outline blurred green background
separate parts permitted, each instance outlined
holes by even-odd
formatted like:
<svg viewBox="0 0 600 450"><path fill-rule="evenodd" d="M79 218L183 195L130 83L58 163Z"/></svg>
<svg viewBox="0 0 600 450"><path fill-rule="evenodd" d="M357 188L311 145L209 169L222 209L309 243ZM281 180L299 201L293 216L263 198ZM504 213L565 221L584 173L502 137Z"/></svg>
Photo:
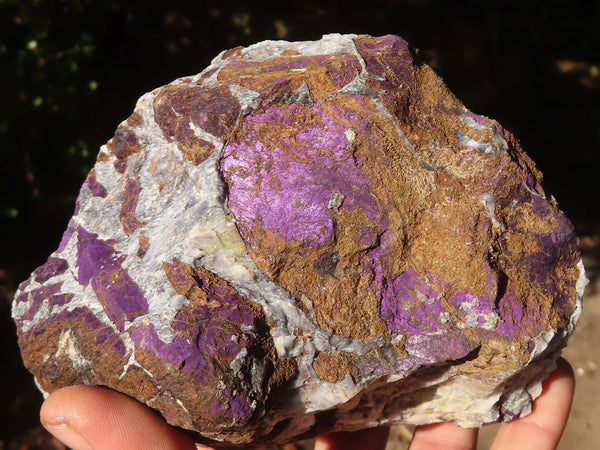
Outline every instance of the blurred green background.
<svg viewBox="0 0 600 450"><path fill-rule="evenodd" d="M329 33L397 34L408 40L470 110L496 119L514 133L545 175L545 188L557 198L562 209L572 218L588 252L597 252L600 233L600 1L498 1L370 0L356 6L347 1L196 1L0 0L0 341L2 348L0 355L0 448L35 448L35 439L43 439L33 432L41 399L20 362L9 306L16 286L55 249L70 217L80 184L93 164L98 148L111 137L118 123L131 113L137 97L180 76L198 73L222 50L267 39L308 40ZM587 267L593 277L598 267Z"/></svg>

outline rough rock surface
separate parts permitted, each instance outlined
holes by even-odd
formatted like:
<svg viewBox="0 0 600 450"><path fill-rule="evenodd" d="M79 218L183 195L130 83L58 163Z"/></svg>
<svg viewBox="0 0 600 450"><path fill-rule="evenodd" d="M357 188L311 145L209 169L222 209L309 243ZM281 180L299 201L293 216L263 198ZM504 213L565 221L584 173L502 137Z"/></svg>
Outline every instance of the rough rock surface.
<svg viewBox="0 0 600 450"><path fill-rule="evenodd" d="M19 287L13 309L24 360L45 393L75 383L104 385L129 394L157 410L172 424L200 433L205 443L285 442L333 429L353 429L404 422L418 424L454 420L467 427L526 415L578 318L585 279L573 227L541 187L541 175L513 137L495 121L466 110L428 66L415 62L406 41L394 36L381 37L328 35L315 42L267 42L223 52L199 75L182 78L141 97L133 113L101 149L96 164L81 189L73 217L56 252Z"/></svg>

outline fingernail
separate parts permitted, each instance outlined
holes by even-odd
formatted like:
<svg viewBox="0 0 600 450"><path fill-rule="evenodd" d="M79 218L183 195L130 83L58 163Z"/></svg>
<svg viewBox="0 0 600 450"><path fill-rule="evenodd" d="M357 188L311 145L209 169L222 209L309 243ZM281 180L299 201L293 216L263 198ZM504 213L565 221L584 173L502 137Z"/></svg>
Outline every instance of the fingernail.
<svg viewBox="0 0 600 450"><path fill-rule="evenodd" d="M55 423L42 422L42 425L54 436L72 450L93 450L93 448L85 438L78 433L66 423L59 421Z"/></svg>

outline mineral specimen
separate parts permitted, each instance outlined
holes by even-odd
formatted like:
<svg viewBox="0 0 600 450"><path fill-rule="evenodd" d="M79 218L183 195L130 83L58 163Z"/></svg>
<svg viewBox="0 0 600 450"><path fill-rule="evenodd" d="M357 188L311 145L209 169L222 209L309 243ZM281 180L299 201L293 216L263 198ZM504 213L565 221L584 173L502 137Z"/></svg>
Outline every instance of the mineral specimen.
<svg viewBox="0 0 600 450"><path fill-rule="evenodd" d="M585 278L573 227L541 187L541 176L513 136L493 120L468 111L426 64L416 62L406 42L395 36L328 35L315 42L269 41L223 52L199 75L182 78L141 97L132 115L118 127L115 135L100 151L96 164L81 189L74 214L58 248L18 289L13 308L24 360L44 392L79 383L107 386L130 395L160 412L171 424L198 432L198 438L211 445L285 442L330 430L351 430L383 424L451 421L470 427L525 415L577 321Z"/></svg>

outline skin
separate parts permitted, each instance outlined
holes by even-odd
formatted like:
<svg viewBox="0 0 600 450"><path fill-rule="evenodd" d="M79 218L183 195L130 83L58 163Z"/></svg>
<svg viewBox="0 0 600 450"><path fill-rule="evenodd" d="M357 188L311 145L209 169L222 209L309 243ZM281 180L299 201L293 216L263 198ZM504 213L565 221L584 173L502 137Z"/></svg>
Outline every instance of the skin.
<svg viewBox="0 0 600 450"><path fill-rule="evenodd" d="M152 449L165 450L185 450L208 449L194 443L191 438L165 423L156 413L130 397L108 389L85 386L73 386L56 391L47 398L40 412L41 422L47 430L73 450L107 450L116 448L130 450ZM548 450L557 448L570 412L574 391L574 377L572 367L563 359L559 359L557 368L543 384L543 393L535 402L531 415L500 426L491 450L514 450L517 446L521 450ZM409 450L462 450L477 449L477 429L464 429L453 423L445 423L417 427ZM314 450L363 449L384 450L390 429L383 427L353 432L328 433L318 437Z"/></svg>

